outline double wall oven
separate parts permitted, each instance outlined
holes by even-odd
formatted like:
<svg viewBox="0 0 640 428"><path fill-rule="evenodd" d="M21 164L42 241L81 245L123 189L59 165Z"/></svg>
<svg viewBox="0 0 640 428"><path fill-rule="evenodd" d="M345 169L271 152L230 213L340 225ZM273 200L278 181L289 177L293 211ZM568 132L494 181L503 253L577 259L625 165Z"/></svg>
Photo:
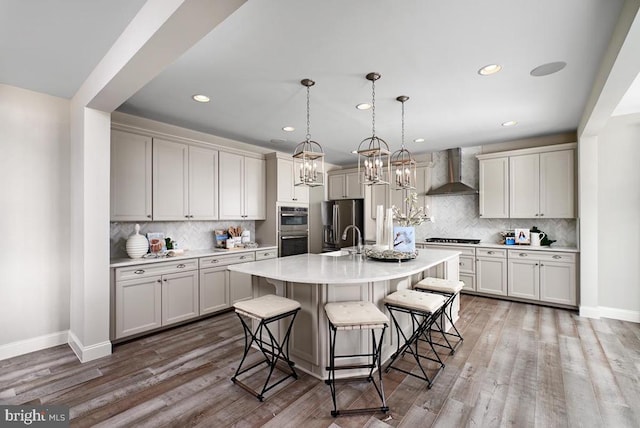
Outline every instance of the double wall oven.
<svg viewBox="0 0 640 428"><path fill-rule="evenodd" d="M282 206L278 208L278 247L279 257L283 257L292 255L308 253L308 208L304 207L294 207Z"/></svg>

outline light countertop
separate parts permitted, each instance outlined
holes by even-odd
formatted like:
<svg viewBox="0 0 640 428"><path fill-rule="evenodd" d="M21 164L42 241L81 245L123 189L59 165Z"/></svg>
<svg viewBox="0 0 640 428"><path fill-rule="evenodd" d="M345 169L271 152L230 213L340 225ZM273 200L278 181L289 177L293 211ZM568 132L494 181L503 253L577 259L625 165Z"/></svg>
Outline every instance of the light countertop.
<svg viewBox="0 0 640 428"><path fill-rule="evenodd" d="M482 242L478 244L447 243L426 242L418 240L416 242L417 245L445 247L445 246L460 247L492 248L522 251L544 251L565 252L578 253L579 249L575 247L557 247L552 244L551 246L542 246L520 245L507 245L494 243Z"/></svg>
<svg viewBox="0 0 640 428"><path fill-rule="evenodd" d="M456 251L429 249L420 249L416 259L402 262L386 262L373 260L361 255L353 255L333 256L318 254L303 254L299 255L232 265L228 266L229 270L282 281L315 284L349 284L373 282L400 278L419 273L429 268L457 257L460 253Z"/></svg>
<svg viewBox="0 0 640 428"><path fill-rule="evenodd" d="M216 256L228 254L238 254L263 250L270 250L277 249L277 246L260 246L253 248L213 249L185 250L183 254L173 257L165 257L154 258L154 257L134 259L129 258L111 259L110 266L112 268L163 262L212 256Z"/></svg>

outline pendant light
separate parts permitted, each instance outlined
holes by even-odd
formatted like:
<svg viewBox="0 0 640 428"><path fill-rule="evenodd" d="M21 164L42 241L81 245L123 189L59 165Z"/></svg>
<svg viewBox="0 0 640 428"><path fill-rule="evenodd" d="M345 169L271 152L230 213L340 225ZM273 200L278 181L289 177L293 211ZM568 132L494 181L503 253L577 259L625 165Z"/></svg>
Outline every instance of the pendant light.
<svg viewBox="0 0 640 428"><path fill-rule="evenodd" d="M307 93L307 101L306 108L307 118L306 139L297 145L293 153L294 165L293 173L294 175L294 186L309 186L311 187L324 185L324 154L320 144L310 139L310 87L316 84L312 79L302 79L301 84L306 87Z"/></svg>
<svg viewBox="0 0 640 428"><path fill-rule="evenodd" d="M405 103L410 97L402 95L396 98L402 105L402 121L401 148L392 154L390 162L394 170L395 182L395 190L415 189L416 185L416 163L411 154L405 147Z"/></svg>
<svg viewBox="0 0 640 428"><path fill-rule="evenodd" d="M390 170L389 157L390 153L388 145L384 140L375 135L375 82L382 76L377 73L373 72L366 75L366 79L372 81L372 136L361 141L357 150L358 158L358 173L361 183L369 185L388 185L390 180L389 178Z"/></svg>

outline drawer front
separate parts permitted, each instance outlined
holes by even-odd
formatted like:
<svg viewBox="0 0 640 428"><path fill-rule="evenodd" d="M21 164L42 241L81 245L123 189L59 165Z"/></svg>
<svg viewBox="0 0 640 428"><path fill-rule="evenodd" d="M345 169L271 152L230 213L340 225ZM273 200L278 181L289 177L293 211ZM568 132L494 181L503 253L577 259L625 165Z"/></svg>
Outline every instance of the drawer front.
<svg viewBox="0 0 640 428"><path fill-rule="evenodd" d="M126 267L115 269L115 277L116 281L124 280L128 280L172 273L183 271L198 270L198 259L187 259L185 260L179 260L168 262L152 263Z"/></svg>
<svg viewBox="0 0 640 428"><path fill-rule="evenodd" d="M459 259L459 271L462 273L474 273L475 271L475 258L470 256L460 256Z"/></svg>
<svg viewBox="0 0 640 428"><path fill-rule="evenodd" d="M257 250L255 253L255 259L258 260L276 258L278 254L278 250L276 249L270 249L268 250Z"/></svg>
<svg viewBox="0 0 640 428"><path fill-rule="evenodd" d="M204 257L200 259L200 268L205 268L209 267L222 266L253 261L257 258L255 252L244 252L237 254L227 254L223 255L215 256Z"/></svg>
<svg viewBox="0 0 640 428"><path fill-rule="evenodd" d="M446 250L457 251L461 252L461 256L467 255L473 257L476 253L475 254L476 248L474 247L464 246L444 245L422 244L416 244L416 246L420 248L431 249Z"/></svg>
<svg viewBox="0 0 640 428"><path fill-rule="evenodd" d="M509 259L530 259L544 261L549 261L569 263L575 263L576 259L576 254L572 253L559 253L540 251L525 251L509 250Z"/></svg>
<svg viewBox="0 0 640 428"><path fill-rule="evenodd" d="M476 255L478 256L487 257L506 258L507 254L507 250L502 249L486 248L477 248L476 251Z"/></svg>

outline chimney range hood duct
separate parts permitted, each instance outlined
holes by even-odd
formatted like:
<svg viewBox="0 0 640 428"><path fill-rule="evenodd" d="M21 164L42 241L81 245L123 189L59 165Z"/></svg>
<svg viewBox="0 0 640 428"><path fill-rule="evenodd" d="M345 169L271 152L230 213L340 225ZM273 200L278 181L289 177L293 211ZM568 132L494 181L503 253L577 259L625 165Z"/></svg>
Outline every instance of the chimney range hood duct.
<svg viewBox="0 0 640 428"><path fill-rule="evenodd" d="M428 196L465 195L478 194L477 190L461 182L461 148L447 149L448 165L448 183L435 189L430 190L425 194Z"/></svg>

